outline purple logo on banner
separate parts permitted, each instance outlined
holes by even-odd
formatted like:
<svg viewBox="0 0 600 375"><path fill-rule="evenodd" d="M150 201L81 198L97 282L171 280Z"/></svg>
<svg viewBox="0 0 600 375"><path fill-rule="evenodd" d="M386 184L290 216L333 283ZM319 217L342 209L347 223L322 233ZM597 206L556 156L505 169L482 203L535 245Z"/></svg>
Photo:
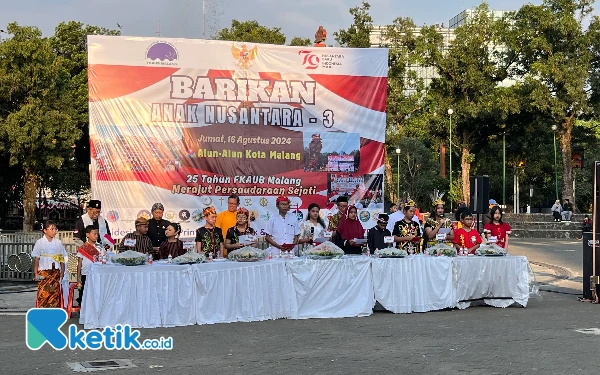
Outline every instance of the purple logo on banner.
<svg viewBox="0 0 600 375"><path fill-rule="evenodd" d="M146 58L152 60L152 61L159 60L163 63L166 59L171 62L178 59L178 52L172 44L165 42L156 42L147 49L146 54Z"/></svg>

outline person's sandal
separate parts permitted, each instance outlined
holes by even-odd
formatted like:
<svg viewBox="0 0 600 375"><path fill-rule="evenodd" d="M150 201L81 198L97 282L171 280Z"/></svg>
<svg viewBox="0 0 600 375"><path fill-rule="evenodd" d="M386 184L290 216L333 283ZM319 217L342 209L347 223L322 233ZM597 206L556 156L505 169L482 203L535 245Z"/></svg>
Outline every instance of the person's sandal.
<svg viewBox="0 0 600 375"><path fill-rule="evenodd" d="M586 302L593 303L597 303L597 302L591 299L587 299L583 297L577 297L577 300L580 302Z"/></svg>

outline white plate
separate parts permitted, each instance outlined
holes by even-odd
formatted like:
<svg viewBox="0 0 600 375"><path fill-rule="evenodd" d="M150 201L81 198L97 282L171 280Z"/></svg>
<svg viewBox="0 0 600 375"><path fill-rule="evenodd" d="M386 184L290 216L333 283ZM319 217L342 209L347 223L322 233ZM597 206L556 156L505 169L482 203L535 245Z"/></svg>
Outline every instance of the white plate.
<svg viewBox="0 0 600 375"><path fill-rule="evenodd" d="M229 260L227 259L224 258L220 259L213 259L213 262L224 262Z"/></svg>

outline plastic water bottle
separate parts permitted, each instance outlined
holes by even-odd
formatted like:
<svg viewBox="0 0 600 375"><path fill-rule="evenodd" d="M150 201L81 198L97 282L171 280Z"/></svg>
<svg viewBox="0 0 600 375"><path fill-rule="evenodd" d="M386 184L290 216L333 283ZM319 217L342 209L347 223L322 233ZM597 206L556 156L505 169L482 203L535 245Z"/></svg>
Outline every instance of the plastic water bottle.
<svg viewBox="0 0 600 375"><path fill-rule="evenodd" d="M167 259L167 263L170 264L172 264L173 258L171 254L169 254Z"/></svg>
<svg viewBox="0 0 600 375"><path fill-rule="evenodd" d="M148 264L151 265L153 264L153 258L152 254L148 254Z"/></svg>
<svg viewBox="0 0 600 375"><path fill-rule="evenodd" d="M268 252L268 260L272 260L273 256L272 258L272 252L270 249Z"/></svg>
<svg viewBox="0 0 600 375"><path fill-rule="evenodd" d="M209 262L212 262L213 260L213 253L211 252L209 252L209 256L208 258Z"/></svg>

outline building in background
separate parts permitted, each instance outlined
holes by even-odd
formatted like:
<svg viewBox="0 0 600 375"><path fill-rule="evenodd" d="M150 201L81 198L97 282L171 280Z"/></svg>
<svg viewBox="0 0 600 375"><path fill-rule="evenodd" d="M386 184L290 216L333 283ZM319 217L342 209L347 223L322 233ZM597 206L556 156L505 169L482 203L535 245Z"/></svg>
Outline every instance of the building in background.
<svg viewBox="0 0 600 375"><path fill-rule="evenodd" d="M447 52L455 39L455 29L460 26L464 25L472 16L477 9L474 8L465 10L450 19L449 27L444 24L435 24L436 30L443 36L443 51ZM438 77L435 67L430 67L418 65L412 65L407 68L416 72L418 78L423 80L424 86L428 87L433 79ZM370 35L370 39L372 48L377 48L386 44L382 34L387 26L373 26ZM510 11L489 10L494 19L499 19L507 15ZM416 91L416 87L412 87L408 86L405 90L405 94L408 96ZM501 85L508 86L514 84L514 80L504 80ZM421 27L417 27L412 30L417 38L420 35ZM428 25L423 25L423 27L428 27Z"/></svg>

